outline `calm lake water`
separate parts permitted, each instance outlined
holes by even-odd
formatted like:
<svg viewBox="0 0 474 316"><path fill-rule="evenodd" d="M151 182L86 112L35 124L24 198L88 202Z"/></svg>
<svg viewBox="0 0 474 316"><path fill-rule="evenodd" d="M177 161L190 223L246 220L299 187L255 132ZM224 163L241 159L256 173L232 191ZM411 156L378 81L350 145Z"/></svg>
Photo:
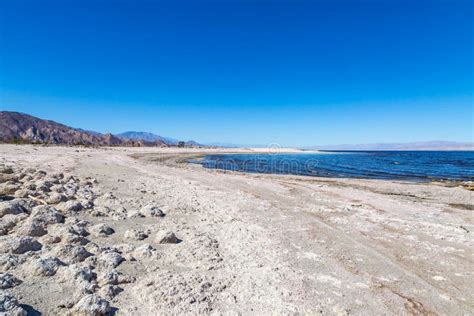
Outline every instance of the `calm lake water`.
<svg viewBox="0 0 474 316"><path fill-rule="evenodd" d="M348 151L344 152L326 152L322 154L241 154L209 155L200 160L194 161L208 168L257 173L264 173L287 174L330 177L341 177L379 179L399 179L423 181L428 181L433 179L474 181L474 152L462 152L454 151L450 152L420 151L362 151L353 152Z"/></svg>

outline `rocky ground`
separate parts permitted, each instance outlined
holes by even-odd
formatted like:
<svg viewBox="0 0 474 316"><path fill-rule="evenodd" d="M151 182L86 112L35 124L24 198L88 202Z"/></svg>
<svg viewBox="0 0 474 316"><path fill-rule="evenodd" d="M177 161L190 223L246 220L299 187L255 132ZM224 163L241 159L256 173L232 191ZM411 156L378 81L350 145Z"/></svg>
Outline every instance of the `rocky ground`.
<svg viewBox="0 0 474 316"><path fill-rule="evenodd" d="M469 314L474 314L473 223L472 213L474 193L458 186L369 180L329 179L303 177L230 173L206 170L199 166L177 162L181 156L197 154L196 150L112 148L97 149L0 145L0 315L35 315L178 314L182 313L277 314Z"/></svg>

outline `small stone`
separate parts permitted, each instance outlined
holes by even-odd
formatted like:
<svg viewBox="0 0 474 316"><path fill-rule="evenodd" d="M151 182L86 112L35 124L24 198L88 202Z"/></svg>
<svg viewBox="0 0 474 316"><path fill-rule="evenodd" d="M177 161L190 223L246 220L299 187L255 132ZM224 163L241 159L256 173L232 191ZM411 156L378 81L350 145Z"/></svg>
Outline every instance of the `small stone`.
<svg viewBox="0 0 474 316"><path fill-rule="evenodd" d="M112 299L116 296L121 292L124 290L120 287L116 285L105 285L105 286L101 288L99 292L101 295L110 299Z"/></svg>
<svg viewBox="0 0 474 316"><path fill-rule="evenodd" d="M144 232L139 230L131 229L132 230L127 230L124 235L125 240L126 239L137 240L143 240L147 238L149 236Z"/></svg>
<svg viewBox="0 0 474 316"><path fill-rule="evenodd" d="M79 201L81 204L83 209L92 209L94 205L93 199L84 198Z"/></svg>
<svg viewBox="0 0 474 316"><path fill-rule="evenodd" d="M96 279L97 278L97 274L90 269L92 268L86 267L79 267L75 265L71 265L70 268L72 271L74 278L82 281L91 282L91 281Z"/></svg>
<svg viewBox="0 0 474 316"><path fill-rule="evenodd" d="M161 209L154 205L150 204L144 206L140 211L141 214L146 217L162 217L165 215Z"/></svg>
<svg viewBox="0 0 474 316"><path fill-rule="evenodd" d="M91 227L90 230L93 235L99 237L104 237L112 234L115 232L114 229L109 226L105 224L101 223L102 224L98 224Z"/></svg>
<svg viewBox="0 0 474 316"><path fill-rule="evenodd" d="M16 200L6 201L0 202L0 218L8 214L12 214L14 215L26 212L26 210L21 204L18 200L14 199Z"/></svg>
<svg viewBox="0 0 474 316"><path fill-rule="evenodd" d="M16 182L20 179L22 178L22 177L14 175L15 174L4 174L0 173L0 183L2 183L10 181Z"/></svg>
<svg viewBox="0 0 474 316"><path fill-rule="evenodd" d="M26 258L22 256L15 255L9 254L0 254L0 270L6 271L17 267L23 263L25 262Z"/></svg>
<svg viewBox="0 0 474 316"><path fill-rule="evenodd" d="M125 259L117 252L113 251L108 251L101 253L98 257L98 262L99 266L109 268L114 268L121 264Z"/></svg>
<svg viewBox="0 0 474 316"><path fill-rule="evenodd" d="M0 293L0 315L11 316L27 316L27 314L26 310L22 308L16 298L11 294L4 291L3 291L1 292Z"/></svg>
<svg viewBox="0 0 474 316"><path fill-rule="evenodd" d="M19 185L15 183L8 182L4 183L0 183L0 195L11 195L15 194L15 192L21 188L20 185Z"/></svg>
<svg viewBox="0 0 474 316"><path fill-rule="evenodd" d="M35 192L32 190L28 190L30 189L22 188L24 189L20 189L15 192L14 196L18 198L26 198L30 196L30 195L33 196L35 195Z"/></svg>
<svg viewBox="0 0 474 316"><path fill-rule="evenodd" d="M112 211L109 207L105 206L97 206L91 211L91 215L97 217L105 217L112 213Z"/></svg>
<svg viewBox="0 0 474 316"><path fill-rule="evenodd" d="M2 236L6 235L15 227L17 222L15 216L13 215L6 215L8 216L4 216L0 222L0 236Z"/></svg>
<svg viewBox="0 0 474 316"><path fill-rule="evenodd" d="M63 202L67 200L66 196L62 194L57 192L52 192L46 200L47 203L50 204L57 204L61 202Z"/></svg>
<svg viewBox="0 0 474 316"><path fill-rule="evenodd" d="M31 214L31 217L45 225L61 223L64 223L65 217L55 208L51 206L42 205L40 206L34 207Z"/></svg>
<svg viewBox="0 0 474 316"><path fill-rule="evenodd" d="M122 273L114 269L113 269L109 271L108 271L102 275L99 279L99 284L104 285L116 285L126 283L131 283L135 281L135 278L128 276L123 275Z"/></svg>
<svg viewBox="0 0 474 316"><path fill-rule="evenodd" d="M23 223L19 230L19 234L29 236L39 237L47 234L47 226L51 224L64 223L64 216L58 211L54 207L48 206L38 206L33 209L32 213L29 219Z"/></svg>
<svg viewBox="0 0 474 316"><path fill-rule="evenodd" d="M174 233L170 231L159 231L156 236L155 241L160 244L175 244L179 242L180 240L176 237Z"/></svg>
<svg viewBox="0 0 474 316"><path fill-rule="evenodd" d="M95 294L89 294L80 299L74 306L71 312L71 315L78 316L97 316L106 315L112 310L108 301Z"/></svg>
<svg viewBox="0 0 474 316"><path fill-rule="evenodd" d="M26 236L40 237L47 234L46 225L39 220L37 220L33 218L29 218L29 219L25 221L19 229L18 234Z"/></svg>
<svg viewBox="0 0 474 316"><path fill-rule="evenodd" d="M152 246L148 244L144 244L136 248L133 252L133 256L138 259L149 258L153 256L153 255L156 251L156 249L152 247Z"/></svg>
<svg viewBox="0 0 474 316"><path fill-rule="evenodd" d="M69 200L69 201L58 204L57 208L64 212L77 212L83 209L83 205L78 201L74 200Z"/></svg>
<svg viewBox="0 0 474 316"><path fill-rule="evenodd" d="M40 238L39 237L39 241L43 244L50 245L59 243L61 240L62 239L58 236L54 235L45 235Z"/></svg>
<svg viewBox="0 0 474 316"><path fill-rule="evenodd" d="M0 251L5 253L9 252L13 254L23 254L30 251L40 251L43 245L31 237L27 236L25 237L12 237L8 239L0 244Z"/></svg>
<svg viewBox="0 0 474 316"><path fill-rule="evenodd" d="M4 290L5 289L11 288L18 285L22 283L23 282L11 274L9 273L0 272L0 289Z"/></svg>
<svg viewBox="0 0 474 316"><path fill-rule="evenodd" d="M40 181L36 181L35 186L36 184L36 190L45 193L50 192L50 188L55 184L51 182L43 180L38 180Z"/></svg>
<svg viewBox="0 0 474 316"><path fill-rule="evenodd" d="M38 260L35 264L34 267L34 274L40 276L51 276L55 275L59 267L65 265L64 263L57 258L53 257L49 257L47 258Z"/></svg>
<svg viewBox="0 0 474 316"><path fill-rule="evenodd" d="M5 174L12 174L14 173L14 169L13 171L12 167L9 167L4 166L0 167L0 173Z"/></svg>
<svg viewBox="0 0 474 316"><path fill-rule="evenodd" d="M82 246L77 246L68 244L66 245L61 247L57 253L57 255L65 260L70 263L75 263L82 262L89 257L93 255Z"/></svg>

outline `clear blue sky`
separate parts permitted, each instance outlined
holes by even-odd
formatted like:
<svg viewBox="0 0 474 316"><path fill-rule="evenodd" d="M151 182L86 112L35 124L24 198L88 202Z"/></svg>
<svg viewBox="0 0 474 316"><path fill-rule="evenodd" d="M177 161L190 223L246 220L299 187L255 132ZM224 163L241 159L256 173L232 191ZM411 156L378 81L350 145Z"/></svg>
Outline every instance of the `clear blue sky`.
<svg viewBox="0 0 474 316"><path fill-rule="evenodd" d="M473 141L473 79L474 1L337 0L333 1L242 1L232 0L210 1L71 1L6 0L0 3L0 109L24 112L85 129L116 133L128 130L148 131L166 136L203 142L264 143L273 142L295 146L319 144L393 142L432 140Z"/></svg>

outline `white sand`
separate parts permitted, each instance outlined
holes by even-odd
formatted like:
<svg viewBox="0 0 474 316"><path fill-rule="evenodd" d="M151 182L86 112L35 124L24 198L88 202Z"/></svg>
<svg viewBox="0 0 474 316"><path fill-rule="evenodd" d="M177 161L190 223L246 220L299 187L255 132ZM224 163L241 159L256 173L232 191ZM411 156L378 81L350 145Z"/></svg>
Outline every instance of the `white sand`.
<svg viewBox="0 0 474 316"><path fill-rule="evenodd" d="M66 223L48 226L48 234L37 239L44 244L42 250L18 256L26 260L6 271L23 282L7 290L20 302L47 315L79 311L87 302L87 290L106 299L117 314L137 315L195 313L290 314L474 314L473 211L474 193L459 187L380 180L334 179L277 175L245 174L207 170L198 165L177 163L184 155L201 153L203 149L133 148L105 148L97 149L1 145L0 163L17 167L28 167L98 180L93 186L95 210L109 210L99 218L94 209L66 213ZM93 255L83 262L61 266L54 276L32 275L32 265L41 258L52 256L59 257L67 242L63 236L60 243L46 244L46 237L61 231L67 225L78 225L75 219L86 220L85 228L94 234L84 237L89 241L84 247ZM108 295L117 289L103 281L103 275L113 270L102 263L111 246L126 260L115 268L129 279L116 285L122 292ZM150 203L162 209L166 217L129 217ZM72 270L89 267L98 276L89 281L74 281ZM158 236L164 231L172 231L182 242L175 244L160 244ZM21 221L8 234L0 237L0 244L21 235ZM96 223L105 223L114 230L114 234L100 236ZM256 149L239 149L238 152L258 152ZM207 152L225 152L230 150L218 149Z"/></svg>

